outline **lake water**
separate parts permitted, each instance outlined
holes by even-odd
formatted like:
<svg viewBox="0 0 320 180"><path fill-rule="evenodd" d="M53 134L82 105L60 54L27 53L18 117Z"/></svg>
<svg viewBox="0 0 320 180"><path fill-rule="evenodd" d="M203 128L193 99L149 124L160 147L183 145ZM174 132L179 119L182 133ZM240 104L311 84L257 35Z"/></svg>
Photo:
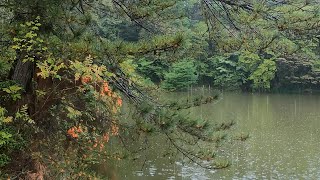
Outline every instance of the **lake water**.
<svg viewBox="0 0 320 180"><path fill-rule="evenodd" d="M180 156L170 159L163 157L161 152L165 152L166 142L159 140L157 144L154 144L150 150L145 153L143 157L135 161L127 161L123 160L116 163L112 169L114 179L127 179L134 180L149 179L153 180L172 179L268 179L320 179L320 95L280 94L225 93L222 93L220 100L216 103L212 104L208 104L191 110L192 116L204 118L220 122L231 118L236 121L236 129L241 131L250 133L250 138L244 142L236 142L228 146L226 155L232 164L229 168L218 170L210 171L191 163L182 163ZM190 95L190 93L177 93L168 96L178 98Z"/></svg>

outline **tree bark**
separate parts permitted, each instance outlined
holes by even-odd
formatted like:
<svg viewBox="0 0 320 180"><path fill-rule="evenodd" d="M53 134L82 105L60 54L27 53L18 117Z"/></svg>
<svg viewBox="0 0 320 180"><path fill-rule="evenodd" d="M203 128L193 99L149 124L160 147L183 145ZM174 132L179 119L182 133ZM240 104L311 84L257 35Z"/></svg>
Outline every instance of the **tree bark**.
<svg viewBox="0 0 320 180"><path fill-rule="evenodd" d="M34 72L34 62L29 61L25 62L24 63L22 59L18 59L11 78L13 80L20 84L24 89L26 92L30 92L31 88L31 83Z"/></svg>

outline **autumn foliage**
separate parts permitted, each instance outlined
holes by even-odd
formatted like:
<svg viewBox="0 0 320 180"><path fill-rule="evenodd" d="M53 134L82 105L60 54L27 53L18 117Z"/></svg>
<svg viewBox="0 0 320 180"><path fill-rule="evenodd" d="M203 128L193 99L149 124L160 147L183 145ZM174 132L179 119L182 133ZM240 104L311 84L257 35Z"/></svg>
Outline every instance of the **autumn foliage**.
<svg viewBox="0 0 320 180"><path fill-rule="evenodd" d="M82 133L83 131L81 127L79 126L80 127L75 127L75 126L71 128L67 131L67 134L71 136L73 138L78 138L79 137L79 133Z"/></svg>

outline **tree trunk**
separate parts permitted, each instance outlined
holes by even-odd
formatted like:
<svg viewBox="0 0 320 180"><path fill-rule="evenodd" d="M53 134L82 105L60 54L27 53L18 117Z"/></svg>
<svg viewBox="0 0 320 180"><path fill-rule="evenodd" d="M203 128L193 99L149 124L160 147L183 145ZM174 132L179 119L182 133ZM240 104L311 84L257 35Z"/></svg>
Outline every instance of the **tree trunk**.
<svg viewBox="0 0 320 180"><path fill-rule="evenodd" d="M14 68L13 73L11 79L19 83L24 89L27 93L30 92L31 88L31 83L34 72L34 62L29 61L25 62L23 62L21 58L19 59L18 59L15 67Z"/></svg>

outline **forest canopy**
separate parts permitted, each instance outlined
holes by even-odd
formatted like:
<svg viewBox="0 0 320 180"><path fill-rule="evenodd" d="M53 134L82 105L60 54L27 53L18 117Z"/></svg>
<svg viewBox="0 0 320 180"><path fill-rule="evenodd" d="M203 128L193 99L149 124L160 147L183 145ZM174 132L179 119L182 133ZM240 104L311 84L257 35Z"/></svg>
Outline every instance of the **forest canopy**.
<svg viewBox="0 0 320 180"><path fill-rule="evenodd" d="M223 89L240 89L246 91L268 91L299 88L312 89L319 87L320 49L320 4L318 0L271 1L187 0L144 0L138 1L120 0L0 0L1 25L0 30L0 163L0 178L7 177L34 179L41 178L61 178L100 177L92 166L103 162L110 158L124 159L129 154L141 153L149 148L147 144L142 144L138 149L128 152L126 145L142 137L146 139L153 134L165 136L172 145L174 151L205 168L224 168L231 164L216 161L216 152L222 142L227 141L233 121L228 121L222 124L202 119L192 119L184 111L190 108L213 102L218 96L198 97L167 102L159 100L159 94L165 91L183 91L190 87L204 84ZM110 142L118 143L122 153L108 151ZM134 116L124 120L122 115L127 108L132 109ZM245 140L248 135L241 135L237 140ZM210 160L210 165L203 164L203 159ZM215 144L208 148L203 142ZM194 150L194 145L202 147Z"/></svg>

